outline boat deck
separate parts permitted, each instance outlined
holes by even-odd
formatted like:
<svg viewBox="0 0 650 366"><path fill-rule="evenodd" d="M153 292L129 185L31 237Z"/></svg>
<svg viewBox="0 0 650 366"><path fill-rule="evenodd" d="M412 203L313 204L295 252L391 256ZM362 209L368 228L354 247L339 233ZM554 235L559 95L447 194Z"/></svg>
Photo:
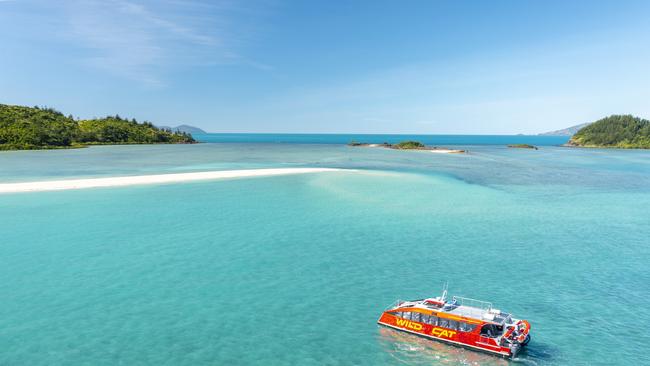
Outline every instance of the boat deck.
<svg viewBox="0 0 650 366"><path fill-rule="evenodd" d="M439 306L428 304L423 300L418 300L410 302L405 302L399 306L413 306L445 313L453 315L501 324L511 324L513 321L511 315L492 308L491 305L488 307L479 307L467 305L460 305L451 303L447 303L443 306Z"/></svg>

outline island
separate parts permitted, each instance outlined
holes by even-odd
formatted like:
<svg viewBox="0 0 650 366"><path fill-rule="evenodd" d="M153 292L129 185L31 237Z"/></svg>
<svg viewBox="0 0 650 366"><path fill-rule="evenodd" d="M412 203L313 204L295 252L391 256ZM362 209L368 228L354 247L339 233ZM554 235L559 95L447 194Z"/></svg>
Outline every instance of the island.
<svg viewBox="0 0 650 366"><path fill-rule="evenodd" d="M357 147L390 147L391 145L390 143L384 142L380 144L376 143L365 143L354 141L352 141L348 143L348 146Z"/></svg>
<svg viewBox="0 0 650 366"><path fill-rule="evenodd" d="M451 149L437 147L433 146L433 147L428 146L418 141L407 140L409 141L403 141L396 144L391 144L386 142L380 143L364 143L355 141L351 141L347 146L358 147L379 147L398 150L420 150L427 151L435 153L465 153L465 150Z"/></svg>
<svg viewBox="0 0 650 366"><path fill-rule="evenodd" d="M507 146L510 148L514 148L527 149L531 149L538 150L538 147L533 145L527 144L511 144Z"/></svg>
<svg viewBox="0 0 650 366"><path fill-rule="evenodd" d="M630 115L613 115L608 117L601 119L579 130L568 142L566 146L583 147L608 148L643 149L650 149L650 121Z"/></svg>
<svg viewBox="0 0 650 366"><path fill-rule="evenodd" d="M389 146L394 149L409 150L421 150L426 149L425 145L423 143L416 141L403 141L393 145Z"/></svg>
<svg viewBox="0 0 650 366"><path fill-rule="evenodd" d="M134 119L123 119L119 115L85 120L74 119L72 115L66 116L62 113L51 108L39 107L30 107L0 104L0 150L23 150L69 148L76 148L91 145L124 144L178 144L197 143L190 134L183 132L174 132L156 127L150 122L140 123Z"/></svg>

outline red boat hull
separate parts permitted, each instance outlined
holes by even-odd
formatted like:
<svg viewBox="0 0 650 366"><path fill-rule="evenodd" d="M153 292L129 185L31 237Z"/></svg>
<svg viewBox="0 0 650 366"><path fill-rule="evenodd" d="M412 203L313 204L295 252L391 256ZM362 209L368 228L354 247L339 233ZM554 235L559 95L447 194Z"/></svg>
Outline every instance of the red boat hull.
<svg viewBox="0 0 650 366"><path fill-rule="evenodd" d="M486 352L504 357L512 357L513 355L510 348L499 345L494 338L488 338L480 335L480 327L476 327L473 331L469 332L460 331L418 322L400 318L385 311L378 321L378 324L409 333L455 345L469 348Z"/></svg>

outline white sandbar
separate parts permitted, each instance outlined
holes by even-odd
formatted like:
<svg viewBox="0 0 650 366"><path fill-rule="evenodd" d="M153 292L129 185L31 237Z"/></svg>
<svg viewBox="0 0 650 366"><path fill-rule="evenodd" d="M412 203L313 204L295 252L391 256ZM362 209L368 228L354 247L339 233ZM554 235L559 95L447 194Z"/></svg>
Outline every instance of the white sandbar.
<svg viewBox="0 0 650 366"><path fill-rule="evenodd" d="M465 153L465 151L463 150L446 149L441 148L437 148L433 149L427 150L433 153L449 154L460 153Z"/></svg>
<svg viewBox="0 0 650 366"><path fill-rule="evenodd" d="M339 171L343 171L346 169L324 168L271 168L269 169L260 169L217 171L150 175L79 179L44 181L9 183L0 183L0 193L9 193L66 190L77 189L139 185L168 183L236 178L271 176L313 173Z"/></svg>

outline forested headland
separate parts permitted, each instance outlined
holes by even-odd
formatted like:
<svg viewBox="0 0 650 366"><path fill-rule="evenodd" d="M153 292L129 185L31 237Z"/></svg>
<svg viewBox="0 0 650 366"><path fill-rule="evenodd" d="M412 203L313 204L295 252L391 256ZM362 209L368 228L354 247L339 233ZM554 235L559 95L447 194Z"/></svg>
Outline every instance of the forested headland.
<svg viewBox="0 0 650 366"><path fill-rule="evenodd" d="M590 124L576 132L567 145L573 146L588 147L632 148L645 149L650 149L650 121L629 115L612 115Z"/></svg>
<svg viewBox="0 0 650 366"><path fill-rule="evenodd" d="M79 120L70 115L67 116L55 109L42 107L30 107L0 104L0 150L17 150L69 148L103 144L161 144L196 143L190 134L183 132L172 132L171 130L158 128L149 122L139 122L134 119L124 119L118 115L95 119Z"/></svg>

